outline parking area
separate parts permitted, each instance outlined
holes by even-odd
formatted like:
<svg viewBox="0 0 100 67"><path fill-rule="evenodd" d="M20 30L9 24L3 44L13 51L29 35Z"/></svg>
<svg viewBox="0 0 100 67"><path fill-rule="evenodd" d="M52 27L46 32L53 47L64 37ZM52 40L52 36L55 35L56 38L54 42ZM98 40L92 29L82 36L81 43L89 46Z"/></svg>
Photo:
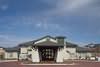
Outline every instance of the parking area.
<svg viewBox="0 0 100 67"><path fill-rule="evenodd" d="M22 62L14 61L10 61L12 62L0 62L0 67L48 67L46 66L51 67L100 67L100 62L90 61L71 61L74 63L68 64L67 63L61 64L38 64L40 65L36 64L35 65L33 64L22 64Z"/></svg>

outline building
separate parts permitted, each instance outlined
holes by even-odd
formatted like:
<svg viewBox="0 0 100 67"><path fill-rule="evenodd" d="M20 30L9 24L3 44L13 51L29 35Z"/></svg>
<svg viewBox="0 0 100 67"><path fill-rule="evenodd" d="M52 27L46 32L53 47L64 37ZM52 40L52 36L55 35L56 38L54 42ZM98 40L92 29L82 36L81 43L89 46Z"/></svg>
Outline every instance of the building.
<svg viewBox="0 0 100 67"><path fill-rule="evenodd" d="M94 55L94 50L90 48L84 47L79 47L78 45L71 43L65 41L65 37L63 36L54 37L48 36L44 36L46 37L43 37L39 39L32 41L31 41L24 43L20 44L16 47L10 48L5 48L4 51L5 51L4 53L4 57L5 59L9 59L14 60L12 59L24 60L28 60L34 62L50 61L59 62L63 62L69 59L88 59Z"/></svg>
<svg viewBox="0 0 100 67"><path fill-rule="evenodd" d="M19 56L19 49L16 47L12 47L14 48L5 48L5 59L8 60L18 60Z"/></svg>
<svg viewBox="0 0 100 67"><path fill-rule="evenodd" d="M3 47L0 47L0 60L3 60L5 55L5 51Z"/></svg>
<svg viewBox="0 0 100 67"><path fill-rule="evenodd" d="M48 60L58 62L63 62L65 52L64 54L64 48L67 48L65 46L66 44L64 38L65 40L65 37L59 36L60 37L55 37L55 38L50 36L46 36L44 37L34 41L29 42L22 44L20 44L21 48L20 49L20 59L28 58L33 60L31 61L34 62L39 62Z"/></svg>

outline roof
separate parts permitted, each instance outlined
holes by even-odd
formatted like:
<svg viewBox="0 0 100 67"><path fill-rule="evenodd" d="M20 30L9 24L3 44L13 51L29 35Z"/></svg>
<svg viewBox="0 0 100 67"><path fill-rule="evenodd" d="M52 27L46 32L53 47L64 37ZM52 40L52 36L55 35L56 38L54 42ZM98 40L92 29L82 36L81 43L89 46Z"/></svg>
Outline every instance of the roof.
<svg viewBox="0 0 100 67"><path fill-rule="evenodd" d="M14 47L12 48L4 48L6 52L18 52L19 50L19 48L18 47Z"/></svg>
<svg viewBox="0 0 100 67"><path fill-rule="evenodd" d="M2 47L0 46L0 48L4 48Z"/></svg>
<svg viewBox="0 0 100 67"><path fill-rule="evenodd" d="M54 40L57 39L48 35L46 36L45 36L36 40L31 41L20 44L19 43L19 47L24 47L33 46L35 42L43 39L48 37L54 39Z"/></svg>
<svg viewBox="0 0 100 67"><path fill-rule="evenodd" d="M100 47L100 44L94 44L92 43L87 45L84 47L96 48L96 47Z"/></svg>
<svg viewBox="0 0 100 67"><path fill-rule="evenodd" d="M35 44L35 46L65 46L62 44L60 44L52 42L48 40L48 41L43 42Z"/></svg>
<svg viewBox="0 0 100 67"><path fill-rule="evenodd" d="M54 38L64 39L67 37L64 36L58 36Z"/></svg>
<svg viewBox="0 0 100 67"><path fill-rule="evenodd" d="M34 41L28 41L30 42L26 42L18 45L18 47L25 47L32 46L34 43Z"/></svg>
<svg viewBox="0 0 100 67"><path fill-rule="evenodd" d="M45 46L43 45L48 46L52 46L50 45L55 46L63 46L61 44L49 42L49 41L37 44L33 44L36 42L45 38L49 38L48 37L53 39L56 40L56 37L52 37L48 35L46 36L45 36L39 39L27 42L20 44L19 43L19 47L25 47L37 45L40 46L41 45ZM61 36L64 38L66 37ZM60 35L59 37L61 37Z"/></svg>
<svg viewBox="0 0 100 67"><path fill-rule="evenodd" d="M0 49L4 49L4 47L0 47Z"/></svg>
<svg viewBox="0 0 100 67"><path fill-rule="evenodd" d="M94 44L93 48L94 46L94 48L99 47L100 47L100 44Z"/></svg>
<svg viewBox="0 0 100 67"><path fill-rule="evenodd" d="M70 48L79 47L77 46L79 45L75 44L69 42L66 42L66 47L72 47Z"/></svg>
<svg viewBox="0 0 100 67"><path fill-rule="evenodd" d="M56 40L56 38L48 35L43 37L42 37L36 40L33 41L35 42L41 40L45 38L49 38L48 37L53 39Z"/></svg>
<svg viewBox="0 0 100 67"><path fill-rule="evenodd" d="M90 48L82 47L77 47L76 50L76 52L94 52L94 49Z"/></svg>

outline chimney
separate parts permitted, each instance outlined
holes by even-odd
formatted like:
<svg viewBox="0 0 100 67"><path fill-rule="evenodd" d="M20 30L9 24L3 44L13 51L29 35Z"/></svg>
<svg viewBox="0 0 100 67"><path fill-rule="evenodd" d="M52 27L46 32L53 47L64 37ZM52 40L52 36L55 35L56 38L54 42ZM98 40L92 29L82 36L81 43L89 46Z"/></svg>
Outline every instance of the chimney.
<svg viewBox="0 0 100 67"><path fill-rule="evenodd" d="M59 44L64 44L64 39L67 37L61 36L57 36L56 39Z"/></svg>

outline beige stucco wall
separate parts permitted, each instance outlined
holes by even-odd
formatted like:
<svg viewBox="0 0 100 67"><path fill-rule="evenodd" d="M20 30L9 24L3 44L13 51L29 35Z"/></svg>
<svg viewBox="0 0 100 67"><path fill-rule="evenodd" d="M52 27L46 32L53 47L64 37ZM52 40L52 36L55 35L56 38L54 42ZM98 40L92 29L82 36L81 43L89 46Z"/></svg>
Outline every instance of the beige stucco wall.
<svg viewBox="0 0 100 67"><path fill-rule="evenodd" d="M3 61L5 54L5 50L2 48L0 48L0 61L2 59Z"/></svg>
<svg viewBox="0 0 100 67"><path fill-rule="evenodd" d="M28 47L21 47L20 50L19 59L26 59L27 57L28 51Z"/></svg>
<svg viewBox="0 0 100 67"><path fill-rule="evenodd" d="M71 59L76 59L77 57L76 48L65 48L64 51L64 60Z"/></svg>
<svg viewBox="0 0 100 67"><path fill-rule="evenodd" d="M37 48L34 50L32 50L32 62L40 62L39 52ZM33 47L33 49L34 49L34 48Z"/></svg>
<svg viewBox="0 0 100 67"><path fill-rule="evenodd" d="M27 47L21 47L20 49L20 53L23 54L28 53L27 49L29 48Z"/></svg>
<svg viewBox="0 0 100 67"><path fill-rule="evenodd" d="M0 55L4 54L5 52L6 51L2 48L0 48Z"/></svg>
<svg viewBox="0 0 100 67"><path fill-rule="evenodd" d="M27 47L21 47L20 50L19 59L27 59L28 57L28 55L32 55L33 54L32 50L33 51L31 46Z"/></svg>
<svg viewBox="0 0 100 67"><path fill-rule="evenodd" d="M18 52L5 52L5 59L18 59Z"/></svg>
<svg viewBox="0 0 100 67"><path fill-rule="evenodd" d="M66 48L66 51L69 51L71 53L76 53L76 48Z"/></svg>
<svg viewBox="0 0 100 67"><path fill-rule="evenodd" d="M64 60L63 61L64 57L64 55L63 51L64 53L64 48L58 48L57 53L56 63L57 62L63 62Z"/></svg>
<svg viewBox="0 0 100 67"><path fill-rule="evenodd" d="M77 53L77 58L79 59L86 59L86 57L91 57L92 55L92 53L88 52L83 53L81 52L82 53ZM81 57L82 58L80 58L80 57Z"/></svg>

